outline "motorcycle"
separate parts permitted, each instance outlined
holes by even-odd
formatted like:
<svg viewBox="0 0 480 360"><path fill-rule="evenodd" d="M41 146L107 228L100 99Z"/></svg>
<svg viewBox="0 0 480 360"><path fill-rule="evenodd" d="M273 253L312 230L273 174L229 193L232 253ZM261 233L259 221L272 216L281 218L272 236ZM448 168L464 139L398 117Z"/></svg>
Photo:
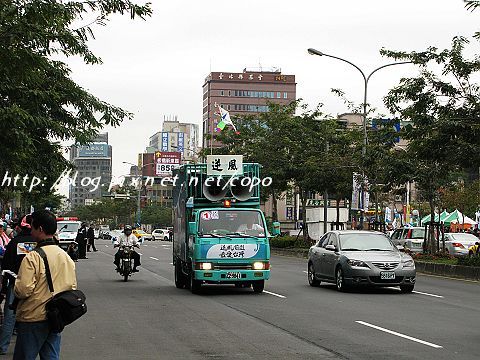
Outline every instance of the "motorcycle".
<svg viewBox="0 0 480 360"><path fill-rule="evenodd" d="M118 272L119 272L121 276L123 276L125 282L128 281L128 277L133 273L133 264L131 263L135 260L132 258L132 254L134 251L133 246L127 245L123 245L120 247L121 257L120 255L120 260Z"/></svg>

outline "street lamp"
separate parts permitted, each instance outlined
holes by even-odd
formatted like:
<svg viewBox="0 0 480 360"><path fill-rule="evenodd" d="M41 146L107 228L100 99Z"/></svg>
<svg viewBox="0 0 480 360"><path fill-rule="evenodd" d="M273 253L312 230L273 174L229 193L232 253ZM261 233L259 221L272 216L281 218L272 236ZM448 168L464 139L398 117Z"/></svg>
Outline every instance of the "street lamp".
<svg viewBox="0 0 480 360"><path fill-rule="evenodd" d="M140 187L137 192L137 224L140 225L141 219L141 185L140 183ZM134 166L136 170L135 173L135 174L138 180L139 173L139 169L138 165L129 162L123 161L122 162L122 163L127 164ZM141 167L143 170L143 167L151 165L156 163L148 163L150 164L146 164Z"/></svg>
<svg viewBox="0 0 480 360"><path fill-rule="evenodd" d="M413 62L411 61L396 62L383 65L375 69L367 76L365 74L358 66L351 62L345 59L335 56L327 54L313 48L309 48L307 52L311 55L324 56L336 59L345 62L349 64L358 70L361 74L364 80L364 89L363 112L363 137L362 156L364 157L366 153L367 137L367 97L368 83L372 75L379 70L390 66L411 63ZM364 191L362 186L361 195L361 200L362 204L360 224L363 230L364 214Z"/></svg>
<svg viewBox="0 0 480 360"><path fill-rule="evenodd" d="M411 185L410 180L408 180L406 186L406 205L405 218L405 222L406 224L409 223L410 219L410 189ZM394 148L402 150L406 152L407 154L407 152L406 148L401 146L397 144L394 144Z"/></svg>

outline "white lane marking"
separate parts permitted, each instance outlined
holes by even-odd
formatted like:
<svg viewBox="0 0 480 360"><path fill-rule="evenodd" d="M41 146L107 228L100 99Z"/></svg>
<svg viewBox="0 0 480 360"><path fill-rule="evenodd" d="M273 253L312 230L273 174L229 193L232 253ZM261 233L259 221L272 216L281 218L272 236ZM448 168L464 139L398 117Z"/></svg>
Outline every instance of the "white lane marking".
<svg viewBox="0 0 480 360"><path fill-rule="evenodd" d="M173 263L168 263L171 265L173 265Z"/></svg>
<svg viewBox="0 0 480 360"><path fill-rule="evenodd" d="M393 331L374 325L361 321L355 321L355 322L360 324L366 326L397 336L416 342L435 348L443 348L442 346L438 345L425 341L406 335Z"/></svg>
<svg viewBox="0 0 480 360"><path fill-rule="evenodd" d="M162 247L170 247L170 245L162 245Z"/></svg>
<svg viewBox="0 0 480 360"><path fill-rule="evenodd" d="M414 293L423 295L430 296L438 298L444 298L444 296L433 294L423 292L415 291L411 291ZM399 289L392 287L386 287L389 289L399 290Z"/></svg>
<svg viewBox="0 0 480 360"><path fill-rule="evenodd" d="M437 295L423 292L415 291L413 291L413 293L429 296L440 298L444 298L444 296Z"/></svg>
<svg viewBox="0 0 480 360"><path fill-rule="evenodd" d="M264 292L271 295L276 296L280 298L286 298L285 296L271 292L264 290Z"/></svg>
<svg viewBox="0 0 480 360"><path fill-rule="evenodd" d="M152 246L155 248L157 248L157 246Z"/></svg>
<svg viewBox="0 0 480 360"><path fill-rule="evenodd" d="M138 252L136 252L140 255L144 255L142 253Z"/></svg>
<svg viewBox="0 0 480 360"><path fill-rule="evenodd" d="M110 247L107 245L105 245L105 247Z"/></svg>
<svg viewBox="0 0 480 360"><path fill-rule="evenodd" d="M308 271L304 271L302 272L308 274Z"/></svg>
<svg viewBox="0 0 480 360"><path fill-rule="evenodd" d="M159 259L155 257L150 257L151 259L156 260L158 261Z"/></svg>

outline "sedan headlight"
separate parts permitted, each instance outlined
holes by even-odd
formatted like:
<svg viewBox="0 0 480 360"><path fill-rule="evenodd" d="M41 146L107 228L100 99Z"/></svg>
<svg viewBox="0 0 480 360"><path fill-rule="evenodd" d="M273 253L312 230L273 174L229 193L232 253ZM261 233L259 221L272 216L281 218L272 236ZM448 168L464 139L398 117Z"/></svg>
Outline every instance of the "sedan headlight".
<svg viewBox="0 0 480 360"><path fill-rule="evenodd" d="M408 261L404 261L403 264L403 268L410 268L415 266L414 261L412 260L406 260Z"/></svg>
<svg viewBox="0 0 480 360"><path fill-rule="evenodd" d="M350 266L355 267L362 267L369 268L369 267L365 262L358 260L349 259L347 262Z"/></svg>

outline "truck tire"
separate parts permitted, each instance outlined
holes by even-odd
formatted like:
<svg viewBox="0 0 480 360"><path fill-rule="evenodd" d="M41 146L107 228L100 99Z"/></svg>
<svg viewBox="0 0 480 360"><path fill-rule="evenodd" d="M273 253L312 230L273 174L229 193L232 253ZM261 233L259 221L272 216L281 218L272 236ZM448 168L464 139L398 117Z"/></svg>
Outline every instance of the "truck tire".
<svg viewBox="0 0 480 360"><path fill-rule="evenodd" d="M257 280L252 283L253 291L256 293L262 293L264 289L265 280Z"/></svg>
<svg viewBox="0 0 480 360"><path fill-rule="evenodd" d="M174 272L175 272L174 276L175 280L175 284L177 288L181 289L185 288L186 283L185 278L185 276L182 271L181 267L181 263L179 259L178 258L175 262L175 268Z"/></svg>
<svg viewBox="0 0 480 360"><path fill-rule="evenodd" d="M201 287L201 283L199 280L195 280L194 278L194 274L193 270L190 274L190 289L193 294L198 294L200 291Z"/></svg>

